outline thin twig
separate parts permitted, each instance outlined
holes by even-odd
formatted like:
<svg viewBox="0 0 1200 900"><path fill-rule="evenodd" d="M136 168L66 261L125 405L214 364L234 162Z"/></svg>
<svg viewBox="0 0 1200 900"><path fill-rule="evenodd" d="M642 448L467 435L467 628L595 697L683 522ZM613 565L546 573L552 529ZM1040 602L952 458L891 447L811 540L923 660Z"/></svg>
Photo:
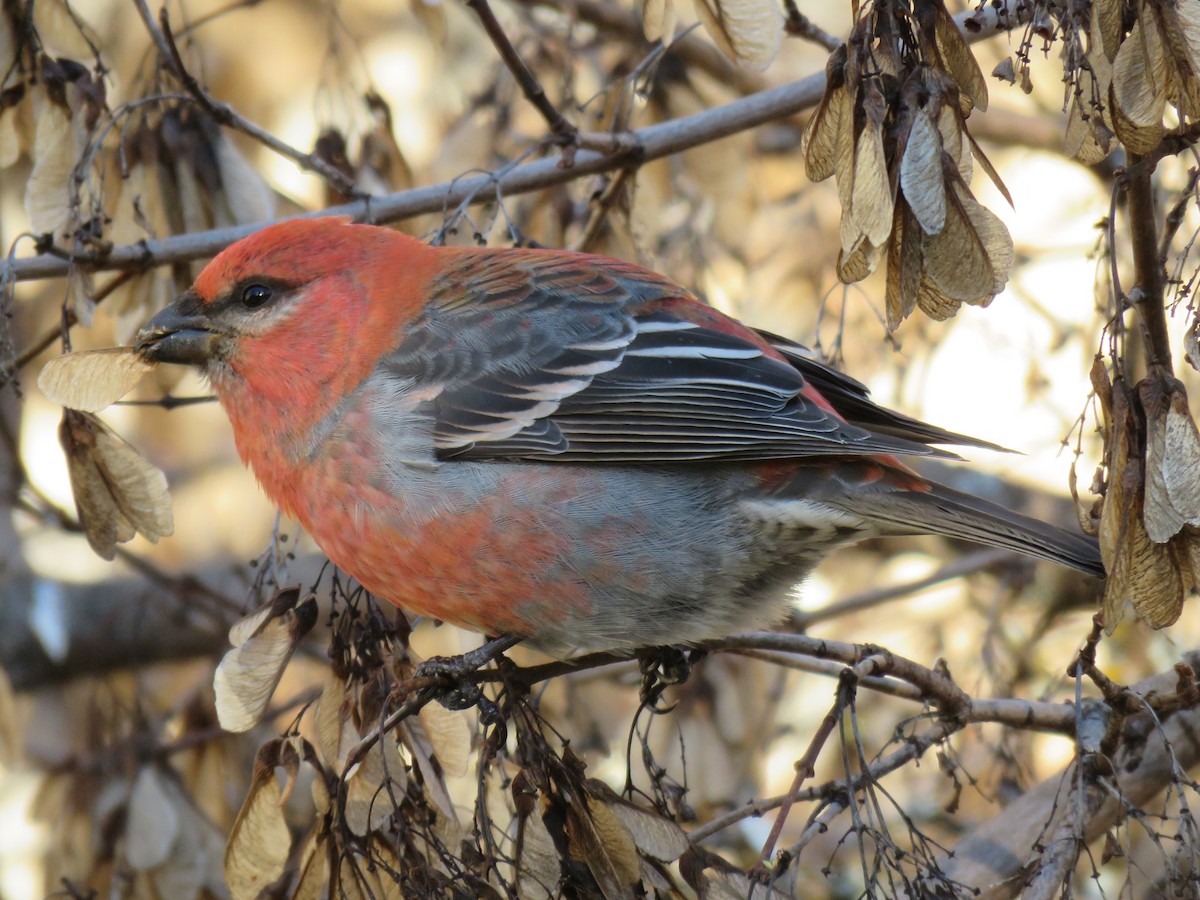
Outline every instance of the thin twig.
<svg viewBox="0 0 1200 900"><path fill-rule="evenodd" d="M553 106L537 78L525 63L498 21L487 0L466 0L466 5L476 14L489 38L526 98L545 120L551 132L563 146L573 144L577 129Z"/></svg>
<svg viewBox="0 0 1200 900"><path fill-rule="evenodd" d="M312 215L343 215L385 224L452 207L468 198L476 205L492 201L499 194L513 196L569 182L581 177L627 167L629 157L580 149L570 170L560 167L556 159L542 159L508 170L503 177L483 174L328 208ZM824 93L825 72L819 72L794 82L740 98L721 106L633 131L623 137L638 150L640 161L657 160L789 116L814 106ZM260 229L266 222L198 232L118 246L102 256L87 254L58 255L46 253L34 257L0 263L18 281L62 277L70 271L72 264L96 270L120 270L147 265L160 265L209 257L232 243ZM998 19L990 7L981 24L966 34L969 41L978 41L1021 23L1015 12ZM960 14L955 20L961 24L970 17Z"/></svg>
<svg viewBox="0 0 1200 900"><path fill-rule="evenodd" d="M188 94L220 125L237 130L282 156L295 162L301 169L319 174L339 190L350 196L361 197L362 193L353 181L316 154L302 152L238 114L229 105L213 98L187 70L171 30L167 9L163 6L158 22L154 20L145 0L135 0L135 5L152 40L162 57Z"/></svg>
<svg viewBox="0 0 1200 900"><path fill-rule="evenodd" d="M821 28L813 22L805 15L801 13L794 0L784 0L785 17L785 30L788 35L811 41L831 52L837 49L844 42Z"/></svg>

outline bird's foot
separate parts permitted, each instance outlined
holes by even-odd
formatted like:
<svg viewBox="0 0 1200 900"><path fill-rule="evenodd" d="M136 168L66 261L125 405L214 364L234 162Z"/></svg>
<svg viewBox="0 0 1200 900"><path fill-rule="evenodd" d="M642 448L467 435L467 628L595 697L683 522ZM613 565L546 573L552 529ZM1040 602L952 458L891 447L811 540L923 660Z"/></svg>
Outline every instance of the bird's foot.
<svg viewBox="0 0 1200 900"><path fill-rule="evenodd" d="M428 679L444 685L444 689L438 691L436 698L442 705L450 709L465 709L478 706L485 715L488 711L485 706L495 706L485 697L479 684L468 678L471 674L499 657L520 641L520 637L505 635L490 639L481 647L460 655L445 657L439 656L430 658L418 665L414 673L414 679Z"/></svg>

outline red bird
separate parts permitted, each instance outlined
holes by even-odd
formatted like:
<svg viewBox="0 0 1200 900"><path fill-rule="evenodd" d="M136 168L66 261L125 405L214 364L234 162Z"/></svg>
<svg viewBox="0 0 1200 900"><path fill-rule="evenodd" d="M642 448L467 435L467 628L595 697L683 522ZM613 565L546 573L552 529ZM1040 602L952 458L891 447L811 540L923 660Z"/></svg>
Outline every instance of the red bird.
<svg viewBox="0 0 1200 900"><path fill-rule="evenodd" d="M704 305L684 288L642 267L613 259L566 251L431 247L393 230L322 217L275 224L227 248L204 269L194 286L140 330L137 346L148 360L200 366L229 416L239 451L273 501L302 524L332 561L377 595L401 607L488 634L514 634L551 653L698 642L774 621L784 609L789 591L830 550L876 535L930 532L1026 553L1101 575L1097 543L931 482L904 466L895 455L948 456L930 443L981 444L874 405L861 384L813 359L799 346L750 328Z"/></svg>

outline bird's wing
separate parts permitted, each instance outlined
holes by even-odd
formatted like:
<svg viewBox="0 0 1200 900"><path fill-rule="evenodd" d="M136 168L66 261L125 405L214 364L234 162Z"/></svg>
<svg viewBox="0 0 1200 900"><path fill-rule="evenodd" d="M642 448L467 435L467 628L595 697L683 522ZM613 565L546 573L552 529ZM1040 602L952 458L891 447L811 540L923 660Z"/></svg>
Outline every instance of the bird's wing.
<svg viewBox="0 0 1200 900"><path fill-rule="evenodd" d="M953 456L926 446L926 437L890 434L847 422L813 387L802 372L753 331L699 303L682 288L642 268L614 260L560 252L512 251L458 254L430 286L430 300L421 319L411 324L402 344L379 363L389 375L440 388L430 401L437 453L442 458L493 459L549 459L577 462L678 462L696 460L779 459L800 456L894 453Z"/></svg>

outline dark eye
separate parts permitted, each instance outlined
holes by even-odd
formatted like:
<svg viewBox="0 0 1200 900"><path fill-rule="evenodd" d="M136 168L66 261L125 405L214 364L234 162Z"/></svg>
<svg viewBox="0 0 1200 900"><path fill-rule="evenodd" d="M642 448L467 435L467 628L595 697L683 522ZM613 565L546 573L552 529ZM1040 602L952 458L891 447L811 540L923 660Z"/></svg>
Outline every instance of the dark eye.
<svg viewBox="0 0 1200 900"><path fill-rule="evenodd" d="M267 286L260 284L252 284L243 288L241 295L241 304L248 309L256 309L261 307L267 303L272 297L272 290Z"/></svg>

